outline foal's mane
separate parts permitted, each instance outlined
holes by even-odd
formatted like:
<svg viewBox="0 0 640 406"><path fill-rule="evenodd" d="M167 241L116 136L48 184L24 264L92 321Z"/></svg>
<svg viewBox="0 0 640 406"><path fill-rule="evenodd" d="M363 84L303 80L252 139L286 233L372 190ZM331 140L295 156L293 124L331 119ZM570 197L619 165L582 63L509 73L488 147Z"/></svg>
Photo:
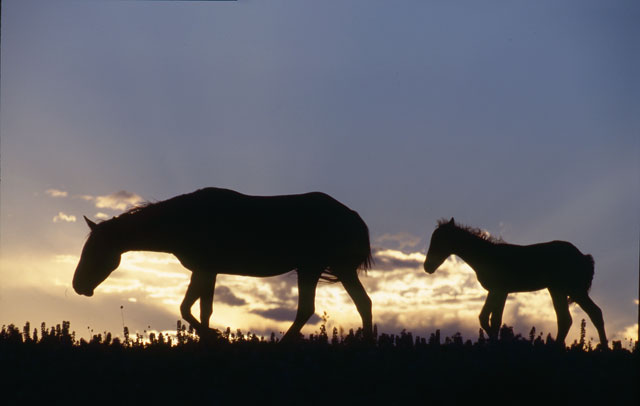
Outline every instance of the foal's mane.
<svg viewBox="0 0 640 406"><path fill-rule="evenodd" d="M500 237L495 237L485 230L478 228L454 222L453 220L453 224L450 220L443 219L438 220L438 224L437 228L444 226L452 226L459 230L463 231L469 234L482 239L488 242L495 244L503 244L506 242Z"/></svg>

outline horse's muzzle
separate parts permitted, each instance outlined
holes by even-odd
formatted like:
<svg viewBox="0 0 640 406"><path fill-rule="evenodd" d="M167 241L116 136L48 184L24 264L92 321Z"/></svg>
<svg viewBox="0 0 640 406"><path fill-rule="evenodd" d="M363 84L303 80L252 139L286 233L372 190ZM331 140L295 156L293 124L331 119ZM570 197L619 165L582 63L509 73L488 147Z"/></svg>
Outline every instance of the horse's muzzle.
<svg viewBox="0 0 640 406"><path fill-rule="evenodd" d="M84 289L74 285L73 287L75 291L75 292L80 295L84 295L89 297L93 296L94 292L94 289L90 288L86 288Z"/></svg>
<svg viewBox="0 0 640 406"><path fill-rule="evenodd" d="M433 274L435 271L435 269L430 269L426 262L425 262L423 266L426 273L427 272L429 274Z"/></svg>

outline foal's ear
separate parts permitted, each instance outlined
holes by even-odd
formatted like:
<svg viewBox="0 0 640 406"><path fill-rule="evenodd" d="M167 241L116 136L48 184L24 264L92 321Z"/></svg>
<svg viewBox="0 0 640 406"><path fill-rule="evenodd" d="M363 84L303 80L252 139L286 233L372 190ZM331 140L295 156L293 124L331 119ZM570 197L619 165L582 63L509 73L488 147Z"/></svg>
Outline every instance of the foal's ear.
<svg viewBox="0 0 640 406"><path fill-rule="evenodd" d="M83 215L84 219L91 230L93 231L97 225L97 224L88 219L85 215L84 217Z"/></svg>

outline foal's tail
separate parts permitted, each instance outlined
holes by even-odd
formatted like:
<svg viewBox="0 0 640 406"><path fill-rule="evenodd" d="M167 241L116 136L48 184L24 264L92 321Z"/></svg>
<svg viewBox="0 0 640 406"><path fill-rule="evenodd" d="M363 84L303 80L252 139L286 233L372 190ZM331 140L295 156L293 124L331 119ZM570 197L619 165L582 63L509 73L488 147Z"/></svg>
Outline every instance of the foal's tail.
<svg viewBox="0 0 640 406"><path fill-rule="evenodd" d="M587 294L590 290L592 283L594 275L595 261L591 255L583 255L581 259L582 259L582 265L580 269L581 273L580 275L580 279L576 285L575 290L580 294ZM575 301L572 294L569 294L569 304Z"/></svg>

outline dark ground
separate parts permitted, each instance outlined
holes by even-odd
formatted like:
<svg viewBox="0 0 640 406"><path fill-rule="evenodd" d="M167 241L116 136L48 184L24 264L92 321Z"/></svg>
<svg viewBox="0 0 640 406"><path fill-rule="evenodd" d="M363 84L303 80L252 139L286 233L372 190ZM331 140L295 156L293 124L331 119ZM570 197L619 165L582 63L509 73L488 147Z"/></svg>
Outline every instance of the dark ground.
<svg viewBox="0 0 640 406"><path fill-rule="evenodd" d="M273 339L239 338L228 330L222 337L201 341L184 330L169 344L166 337L151 337L151 343L144 343L139 339L113 340L110 334L96 336L89 342L77 340L66 322L56 328L42 328L33 334L12 326L4 327L0 333L0 363L2 370L0 401L4 404L83 404L108 403L140 405L200 403L213 404L324 404L388 404L538 404L561 403L574 405L602 403L612 405L639 404L639 350L628 351L619 342L607 351L591 348L588 343L575 343L566 349L532 334L528 339L515 334L505 326L499 340L491 342L480 337L474 343L457 335L441 339L436 332L426 339L415 338L409 333L377 336L374 343L364 343L358 333L340 337L335 333L329 337L324 331L292 345L279 344Z"/></svg>

